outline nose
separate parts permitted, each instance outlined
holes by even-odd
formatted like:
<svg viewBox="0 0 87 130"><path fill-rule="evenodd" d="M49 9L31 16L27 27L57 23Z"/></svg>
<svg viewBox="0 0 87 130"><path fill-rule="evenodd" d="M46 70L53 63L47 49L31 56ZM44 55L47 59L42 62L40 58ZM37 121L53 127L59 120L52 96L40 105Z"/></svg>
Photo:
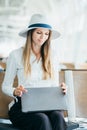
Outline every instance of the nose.
<svg viewBox="0 0 87 130"><path fill-rule="evenodd" d="M44 34L41 34L40 38L43 39L44 38Z"/></svg>

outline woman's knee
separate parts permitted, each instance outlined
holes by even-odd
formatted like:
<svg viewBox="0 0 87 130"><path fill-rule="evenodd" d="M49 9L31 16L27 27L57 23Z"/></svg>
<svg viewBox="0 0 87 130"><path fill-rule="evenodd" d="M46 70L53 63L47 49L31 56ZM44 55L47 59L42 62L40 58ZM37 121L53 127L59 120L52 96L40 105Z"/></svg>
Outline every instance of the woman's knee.
<svg viewBox="0 0 87 130"><path fill-rule="evenodd" d="M43 113L36 114L38 115L37 122L41 125L39 125L41 129L42 130L52 130L52 127L49 119L47 115Z"/></svg>
<svg viewBox="0 0 87 130"><path fill-rule="evenodd" d="M51 120L53 128L53 129L58 130L56 129L62 130L66 130L66 123L64 119L63 114L59 111L53 111L51 114Z"/></svg>
<svg viewBox="0 0 87 130"><path fill-rule="evenodd" d="M57 115L59 116L63 116L63 115L61 111L54 111L53 110L52 115L56 115L55 116Z"/></svg>
<svg viewBox="0 0 87 130"><path fill-rule="evenodd" d="M43 113L39 113L37 114L38 118L37 120L41 121L39 122L44 122L44 123L49 121L49 119L47 115Z"/></svg>
<svg viewBox="0 0 87 130"><path fill-rule="evenodd" d="M51 118L59 120L64 120L64 119L63 115L61 111L53 111L51 114Z"/></svg>

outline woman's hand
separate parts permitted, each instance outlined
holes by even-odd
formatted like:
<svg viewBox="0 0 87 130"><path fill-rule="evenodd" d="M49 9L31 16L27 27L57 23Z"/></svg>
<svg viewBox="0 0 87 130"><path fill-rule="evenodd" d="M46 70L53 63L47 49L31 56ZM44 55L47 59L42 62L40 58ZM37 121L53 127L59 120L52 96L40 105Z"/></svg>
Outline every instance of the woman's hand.
<svg viewBox="0 0 87 130"><path fill-rule="evenodd" d="M21 85L16 88L15 89L13 93L14 96L17 96L21 97L23 93L26 93L28 91Z"/></svg>
<svg viewBox="0 0 87 130"><path fill-rule="evenodd" d="M61 83L60 85L62 89L62 91L65 95L67 92L67 87L65 83Z"/></svg>

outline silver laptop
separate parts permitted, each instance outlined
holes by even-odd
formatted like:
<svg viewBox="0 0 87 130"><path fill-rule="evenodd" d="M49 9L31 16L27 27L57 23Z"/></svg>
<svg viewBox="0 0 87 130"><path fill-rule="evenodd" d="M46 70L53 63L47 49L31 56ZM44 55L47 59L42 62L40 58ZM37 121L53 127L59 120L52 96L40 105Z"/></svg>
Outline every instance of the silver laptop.
<svg viewBox="0 0 87 130"><path fill-rule="evenodd" d="M44 87L40 88L27 88L28 92L23 94L21 98L22 111L25 112L31 112L44 111L59 110L67 110L67 95L64 95L62 92L61 88L59 87Z"/></svg>

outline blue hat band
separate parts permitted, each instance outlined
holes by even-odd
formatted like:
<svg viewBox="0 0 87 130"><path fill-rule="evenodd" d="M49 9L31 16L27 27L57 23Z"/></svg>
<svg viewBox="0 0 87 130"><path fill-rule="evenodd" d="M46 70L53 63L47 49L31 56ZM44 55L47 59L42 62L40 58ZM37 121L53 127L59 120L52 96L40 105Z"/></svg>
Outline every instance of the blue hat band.
<svg viewBox="0 0 87 130"><path fill-rule="evenodd" d="M37 23L38 24L33 24L27 27L29 28L34 27L38 28L36 27L41 27L51 29L53 28L51 26L47 24L43 24Z"/></svg>

